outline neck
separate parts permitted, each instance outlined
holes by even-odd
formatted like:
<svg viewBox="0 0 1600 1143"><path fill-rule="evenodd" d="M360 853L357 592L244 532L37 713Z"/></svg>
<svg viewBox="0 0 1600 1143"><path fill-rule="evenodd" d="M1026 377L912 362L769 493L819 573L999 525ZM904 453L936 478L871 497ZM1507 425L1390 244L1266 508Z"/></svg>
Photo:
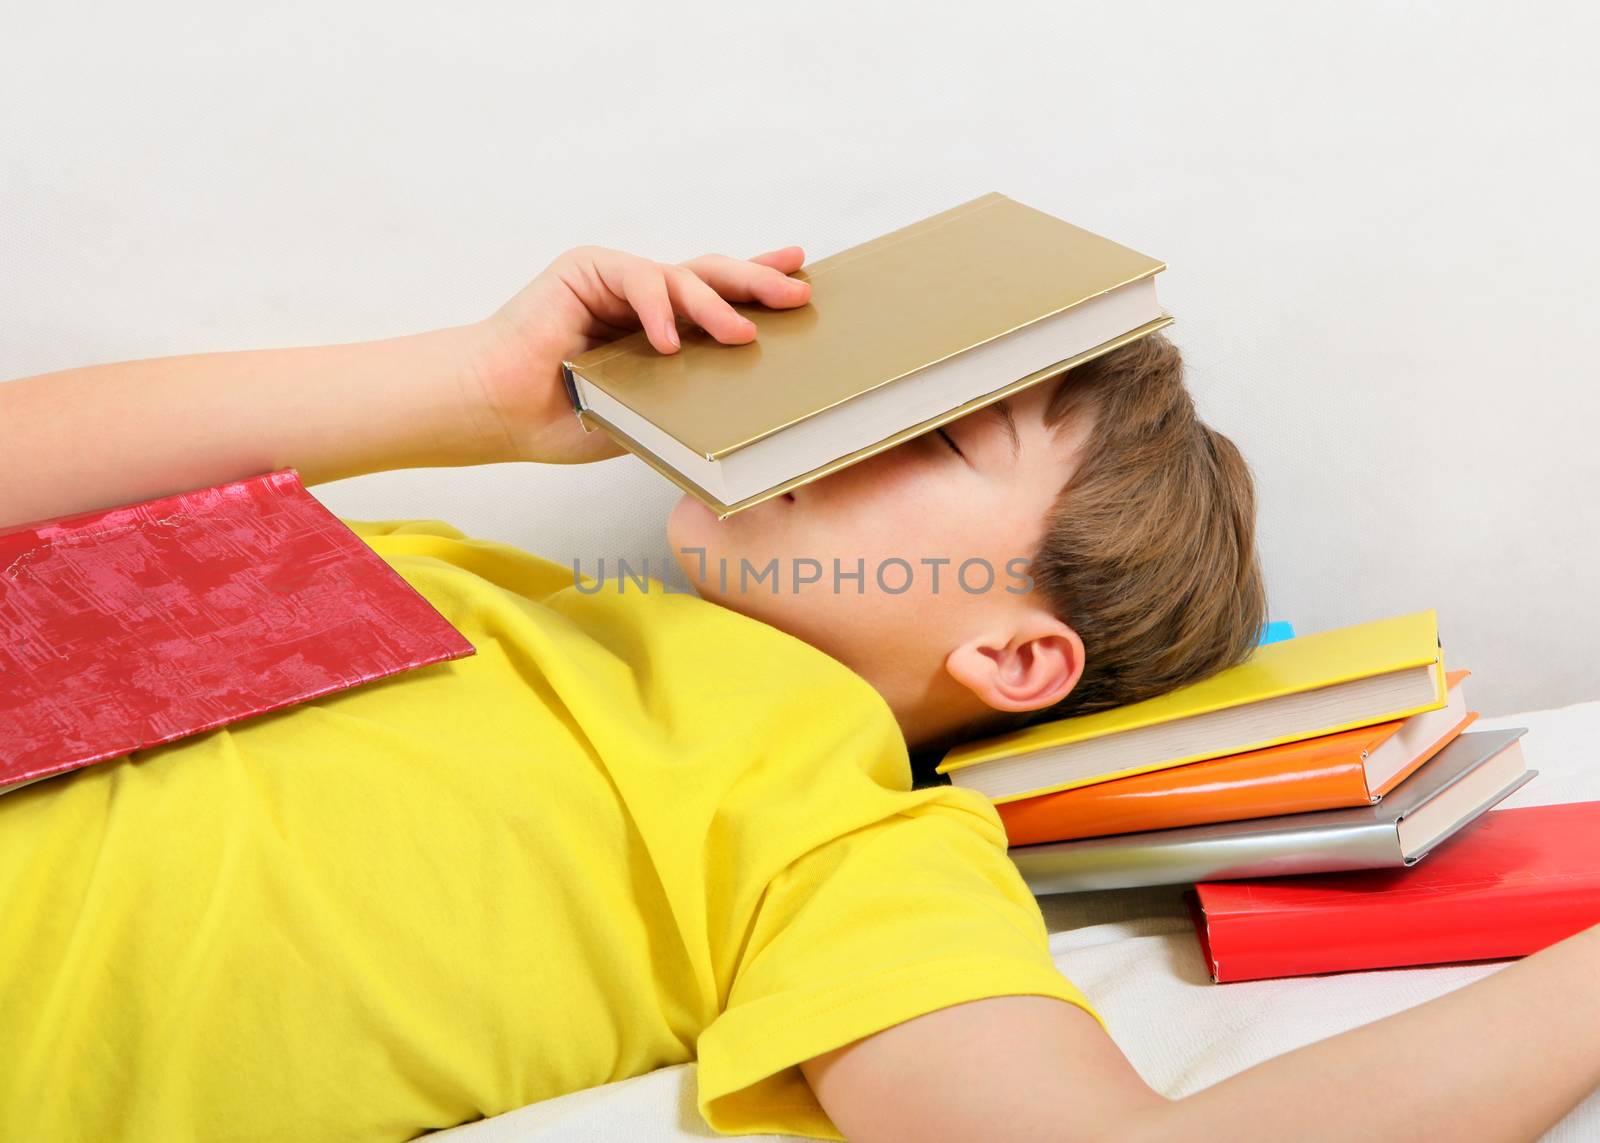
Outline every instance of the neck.
<svg viewBox="0 0 1600 1143"><path fill-rule="evenodd" d="M978 733L975 728L985 716L995 712L941 668L931 677L908 678L886 664L860 671L890 706L911 753L940 753Z"/></svg>

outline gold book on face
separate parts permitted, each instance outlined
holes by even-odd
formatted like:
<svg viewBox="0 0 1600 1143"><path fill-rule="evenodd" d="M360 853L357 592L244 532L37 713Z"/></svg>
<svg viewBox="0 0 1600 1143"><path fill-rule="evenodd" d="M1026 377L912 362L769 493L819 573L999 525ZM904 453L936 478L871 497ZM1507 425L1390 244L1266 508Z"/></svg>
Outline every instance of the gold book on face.
<svg viewBox="0 0 1600 1143"><path fill-rule="evenodd" d="M723 518L860 461L1170 324L1156 298L1155 277L1165 264L996 192L990 193L812 263L791 275L813 286L807 305L771 310L758 303L731 303L757 326L757 338L744 345L723 345L699 327L679 319L680 350L663 355L638 331L563 362L563 376L573 408L586 430L601 429Z"/></svg>

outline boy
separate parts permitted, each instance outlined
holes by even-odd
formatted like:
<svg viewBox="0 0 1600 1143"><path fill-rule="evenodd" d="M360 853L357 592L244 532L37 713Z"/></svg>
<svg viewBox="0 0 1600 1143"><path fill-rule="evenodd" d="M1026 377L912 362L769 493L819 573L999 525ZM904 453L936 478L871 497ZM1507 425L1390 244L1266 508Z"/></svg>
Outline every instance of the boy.
<svg viewBox="0 0 1600 1143"><path fill-rule="evenodd" d="M581 580L551 562L430 520L347 522L475 643L477 653L90 768L0 797L0 1050L0 1138L400 1138L697 1057L700 1109L715 1129L871 1139L1134 1139L1451 1133L1523 1139L1557 1119L1600 1080L1600 929L1589 930L1444 998L1273 1060L1178 1102L1151 1091L1117 1049L1088 999L1053 968L1038 910L1010 863L994 808L969 790L912 786L908 755L1031 718L1133 701L1219 670L1248 652L1264 615L1247 472L1232 445L1194 418L1170 343L1155 336L720 524L687 499L672 511L668 538L704 597ZM796 246L743 262L713 254L673 267L599 247L567 251L487 322L366 345L212 355L82 369L0 385L0 525L137 499L294 464L307 485L393 467L524 460L569 464L618 454L602 433L584 434L565 404L557 363L640 323L659 352L674 352L679 314L728 344L755 336L727 300L804 305ZM713 569L745 560L865 563L862 580L775 591L725 588ZM951 591L949 570L972 558L1001 570L1029 558L1032 591ZM1437 1082L1398 1105L1322 1094L1381 1089L1398 1051ZM891 558L947 574L884 588L874 571Z"/></svg>

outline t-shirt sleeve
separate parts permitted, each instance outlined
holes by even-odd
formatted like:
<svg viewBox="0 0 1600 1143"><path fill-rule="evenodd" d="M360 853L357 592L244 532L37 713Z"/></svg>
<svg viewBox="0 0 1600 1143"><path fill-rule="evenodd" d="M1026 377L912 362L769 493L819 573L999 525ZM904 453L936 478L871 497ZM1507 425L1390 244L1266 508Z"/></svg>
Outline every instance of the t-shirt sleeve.
<svg viewBox="0 0 1600 1143"><path fill-rule="evenodd" d="M1005 836L992 807L971 805L972 792L947 789L912 810L821 845L788 867L768 888L723 1010L698 1039L698 1105L706 1121L719 1133L786 1133L841 1140L798 1067L800 1062L925 1013L967 1001L999 995L1045 995L1075 1003L1106 1024L1081 991L1057 970L1048 952L1048 934L1036 903L1005 851Z"/></svg>

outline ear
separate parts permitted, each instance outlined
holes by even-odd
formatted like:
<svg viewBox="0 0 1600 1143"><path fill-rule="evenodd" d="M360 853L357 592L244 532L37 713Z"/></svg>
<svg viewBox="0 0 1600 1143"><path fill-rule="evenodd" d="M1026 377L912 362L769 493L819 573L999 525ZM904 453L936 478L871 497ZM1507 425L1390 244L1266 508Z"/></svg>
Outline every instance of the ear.
<svg viewBox="0 0 1600 1143"><path fill-rule="evenodd" d="M1085 661L1084 647L1077 633L1053 614L1036 608L1026 611L1021 620L1004 628L978 635L952 650L944 661L947 672L991 708L1004 711L1034 710L1052 705L1066 696L1081 678Z"/></svg>

